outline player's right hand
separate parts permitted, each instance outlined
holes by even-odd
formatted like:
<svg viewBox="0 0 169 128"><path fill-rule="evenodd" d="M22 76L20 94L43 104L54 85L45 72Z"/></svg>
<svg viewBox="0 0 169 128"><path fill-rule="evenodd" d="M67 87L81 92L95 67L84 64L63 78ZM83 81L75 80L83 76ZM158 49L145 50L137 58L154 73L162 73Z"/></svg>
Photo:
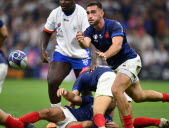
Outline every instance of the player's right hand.
<svg viewBox="0 0 169 128"><path fill-rule="evenodd" d="M79 31L78 31L76 35L76 39L79 43L83 43L84 39L84 33Z"/></svg>
<svg viewBox="0 0 169 128"><path fill-rule="evenodd" d="M50 61L49 62L50 58L48 57L48 53L47 52L43 52L41 55L41 59L43 63L49 63Z"/></svg>
<svg viewBox="0 0 169 128"><path fill-rule="evenodd" d="M57 91L57 95L58 97L63 95L63 96L67 94L68 91L63 88L61 88Z"/></svg>

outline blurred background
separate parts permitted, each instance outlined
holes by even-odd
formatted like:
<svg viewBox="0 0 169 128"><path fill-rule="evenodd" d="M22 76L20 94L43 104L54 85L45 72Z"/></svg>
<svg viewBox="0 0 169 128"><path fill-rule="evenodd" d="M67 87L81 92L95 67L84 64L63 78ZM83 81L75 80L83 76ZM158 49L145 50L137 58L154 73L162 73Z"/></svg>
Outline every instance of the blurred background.
<svg viewBox="0 0 169 128"><path fill-rule="evenodd" d="M127 35L128 41L130 45L134 48L141 57L143 65L140 75L140 79L147 80L169 80L169 0L99 0L102 2L105 13L105 18L114 19L119 21L122 25ZM27 55L28 59L28 67L23 71L10 68L7 77L10 78L21 78L25 77L27 78L46 79L47 74L48 70L48 64L42 64L40 57L40 34L42 30L48 16L53 9L59 6L59 0L0 0L0 17L3 21L7 27L9 32L9 36L5 42L5 46L3 48L7 57L11 51L16 50L20 50L24 51ZM49 56L53 54L54 46L56 43L54 33L48 47ZM76 2L84 7L91 0L76 0ZM70 80L74 79L72 71L69 76L65 80Z"/></svg>

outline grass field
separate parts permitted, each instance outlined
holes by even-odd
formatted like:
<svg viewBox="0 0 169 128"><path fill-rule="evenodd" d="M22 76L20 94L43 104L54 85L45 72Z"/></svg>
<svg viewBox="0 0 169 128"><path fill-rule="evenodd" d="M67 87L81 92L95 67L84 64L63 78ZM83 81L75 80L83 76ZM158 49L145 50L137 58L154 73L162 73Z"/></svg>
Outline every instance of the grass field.
<svg viewBox="0 0 169 128"><path fill-rule="evenodd" d="M29 112L36 111L37 111L44 108L50 107L50 104L47 91L47 81L42 80L26 79L17 80L15 79L6 79L4 86L3 91L0 95L0 108L11 114L12 116L17 117L21 116ZM159 102L153 103L154 102L148 103L133 103L133 116L136 117L145 116L153 118L159 118L163 117L169 119L169 103L163 103ZM141 81L142 86L144 90L152 89L161 92L169 93L169 82L159 81ZM38 128L45 128L48 122L46 121L40 121L36 123L35 122L35 127ZM71 90L71 89L73 82L63 82L63 83L61 87L67 88L65 89ZM120 123L118 114L116 109L115 120L115 122ZM67 103L62 97L62 105L66 105ZM1 125L0 128L4 128Z"/></svg>

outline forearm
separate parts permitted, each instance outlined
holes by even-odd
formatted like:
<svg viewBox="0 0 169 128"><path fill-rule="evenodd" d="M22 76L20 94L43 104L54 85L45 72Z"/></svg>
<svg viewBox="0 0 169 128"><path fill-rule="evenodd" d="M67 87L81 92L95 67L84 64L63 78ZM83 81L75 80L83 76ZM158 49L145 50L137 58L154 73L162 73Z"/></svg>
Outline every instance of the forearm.
<svg viewBox="0 0 169 128"><path fill-rule="evenodd" d="M71 92L67 91L67 94L66 95L62 95L67 101L72 102L74 101L75 94Z"/></svg>
<svg viewBox="0 0 169 128"><path fill-rule="evenodd" d="M46 51L50 38L52 34L48 33L44 31L43 30L41 37L41 45L40 43L41 47L41 53L44 53L42 52Z"/></svg>
<svg viewBox="0 0 169 128"><path fill-rule="evenodd" d="M95 53L96 49L94 45L92 44L90 44L90 48L91 58L92 60L91 65L97 65L97 54Z"/></svg>
<svg viewBox="0 0 169 128"><path fill-rule="evenodd" d="M84 40L82 41L80 41L79 44L82 49L90 48L89 47L87 44L87 42L86 44Z"/></svg>
<svg viewBox="0 0 169 128"><path fill-rule="evenodd" d="M111 45L109 49L105 52L106 58L109 58L115 55L121 50L122 46L120 45Z"/></svg>

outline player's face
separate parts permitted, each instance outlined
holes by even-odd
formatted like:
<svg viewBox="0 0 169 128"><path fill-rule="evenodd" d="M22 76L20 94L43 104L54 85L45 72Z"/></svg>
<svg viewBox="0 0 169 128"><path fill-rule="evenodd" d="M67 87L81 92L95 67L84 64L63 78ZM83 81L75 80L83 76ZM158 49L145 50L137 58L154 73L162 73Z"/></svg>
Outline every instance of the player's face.
<svg viewBox="0 0 169 128"><path fill-rule="evenodd" d="M91 6L87 7L86 11L87 11L88 20L90 25L95 25L99 24L99 23L101 19L102 18L103 18L104 13L102 9L98 8L95 4L94 6Z"/></svg>
<svg viewBox="0 0 169 128"><path fill-rule="evenodd" d="M62 9L62 11L66 13L67 14L72 13L73 10L74 12L75 5L75 1L73 0L60 0L60 5Z"/></svg>

